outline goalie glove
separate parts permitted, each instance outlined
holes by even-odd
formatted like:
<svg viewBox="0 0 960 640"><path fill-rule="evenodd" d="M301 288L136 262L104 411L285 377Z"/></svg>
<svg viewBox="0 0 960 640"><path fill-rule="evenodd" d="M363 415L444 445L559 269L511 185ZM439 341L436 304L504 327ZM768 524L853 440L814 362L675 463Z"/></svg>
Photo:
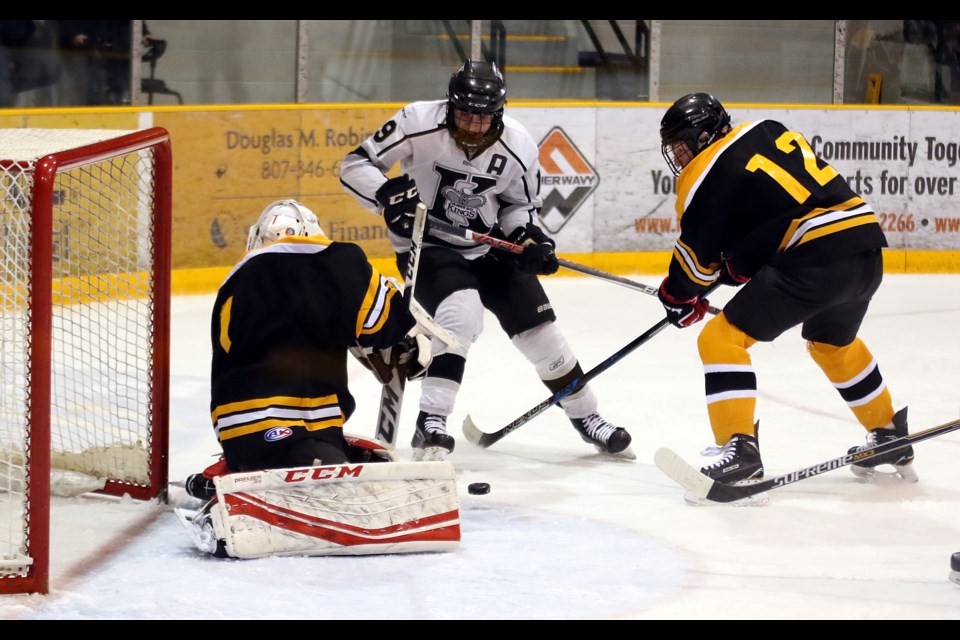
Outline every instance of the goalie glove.
<svg viewBox="0 0 960 640"><path fill-rule="evenodd" d="M703 319L709 308L709 300L698 296L682 299L675 298L667 289L667 285L669 278L665 278L659 287L658 296L666 311L667 317L670 323L679 328L689 327Z"/></svg>
<svg viewBox="0 0 960 640"><path fill-rule="evenodd" d="M368 369L373 372L377 380L382 384L388 384L392 378L395 370L408 379L413 380L419 379L425 376L427 368L432 360L432 349L429 337L423 334L405 336L401 341L392 347L384 349L363 348L358 346L349 347L349 351Z"/></svg>
<svg viewBox="0 0 960 640"><path fill-rule="evenodd" d="M400 372L409 380L417 380L425 377L428 367L432 360L432 348L430 339L426 334L407 335L403 341L393 348L396 365Z"/></svg>
<svg viewBox="0 0 960 640"><path fill-rule="evenodd" d="M521 271L536 275L550 275L557 272L559 268L559 262L555 252L555 242L550 238L536 225L529 222L525 227L518 228L507 238L511 243L524 246L524 251L516 257L517 266Z"/></svg>
<svg viewBox="0 0 960 640"><path fill-rule="evenodd" d="M385 222L390 231L403 238L411 238L417 203L421 202L416 184L406 173L401 176L389 179L379 188L375 195L376 200L382 207L382 214Z"/></svg>
<svg viewBox="0 0 960 640"><path fill-rule="evenodd" d="M389 362L390 353L391 349L379 350L371 348L364 348L357 345L348 348L351 354L366 368L372 372L379 383L384 385L389 383L393 375L393 371Z"/></svg>

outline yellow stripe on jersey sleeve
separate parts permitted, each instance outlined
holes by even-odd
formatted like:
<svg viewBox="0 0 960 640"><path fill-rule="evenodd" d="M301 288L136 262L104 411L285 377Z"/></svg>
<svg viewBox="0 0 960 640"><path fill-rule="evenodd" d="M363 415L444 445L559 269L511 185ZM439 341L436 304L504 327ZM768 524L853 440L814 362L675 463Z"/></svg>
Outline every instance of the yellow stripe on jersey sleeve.
<svg viewBox="0 0 960 640"><path fill-rule="evenodd" d="M357 317L356 330L356 335L371 334L377 333L383 326L390 316L392 301L399 291L392 283L374 268L370 283Z"/></svg>

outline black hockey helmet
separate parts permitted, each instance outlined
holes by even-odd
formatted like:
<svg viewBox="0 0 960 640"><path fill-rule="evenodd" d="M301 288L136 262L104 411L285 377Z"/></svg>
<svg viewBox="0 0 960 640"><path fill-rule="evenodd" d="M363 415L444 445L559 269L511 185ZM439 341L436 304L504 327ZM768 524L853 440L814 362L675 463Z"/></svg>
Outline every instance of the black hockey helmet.
<svg viewBox="0 0 960 640"><path fill-rule="evenodd" d="M661 121L660 131L663 157L675 175L679 175L682 168L704 149L724 134L730 123L730 117L720 102L708 93L693 93L681 97L668 109ZM675 146L678 142L683 143L690 152L678 159Z"/></svg>
<svg viewBox="0 0 960 640"><path fill-rule="evenodd" d="M502 74L495 62L468 60L451 76L448 88L447 124L457 144L466 151L476 153L492 144L499 138L503 130L503 112L506 101L506 85ZM492 114L492 123L487 131L479 135L463 131L457 127L454 118L454 108L473 114Z"/></svg>

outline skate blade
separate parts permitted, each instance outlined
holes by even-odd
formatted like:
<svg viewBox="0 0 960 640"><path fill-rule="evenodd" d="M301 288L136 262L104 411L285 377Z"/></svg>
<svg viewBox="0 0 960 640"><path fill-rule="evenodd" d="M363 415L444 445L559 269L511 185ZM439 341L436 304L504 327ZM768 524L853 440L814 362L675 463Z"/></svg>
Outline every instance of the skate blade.
<svg viewBox="0 0 960 640"><path fill-rule="evenodd" d="M215 554L217 547L217 542L212 525L208 518L203 518L201 513L191 511L181 508L174 508L175 515L188 532L195 546L201 551L211 554Z"/></svg>
<svg viewBox="0 0 960 640"><path fill-rule="evenodd" d="M412 456L413 461L441 461L445 460L450 451L442 447L427 447L423 448L414 448Z"/></svg>
<svg viewBox="0 0 960 640"><path fill-rule="evenodd" d="M913 467L913 464L903 465L895 465L883 464L876 467L869 467L851 466L852 473L858 478L866 481L879 482L888 482L893 481L911 483L917 483L919 479L917 474Z"/></svg>
<svg viewBox="0 0 960 640"><path fill-rule="evenodd" d="M769 501L769 495L765 492L734 501L725 503L715 502L699 496L692 492L687 491L684 495L684 501L691 506L721 506L744 507L759 507L767 505Z"/></svg>
<svg viewBox="0 0 960 640"><path fill-rule="evenodd" d="M960 585L960 571L950 571L949 576L949 580L954 583Z"/></svg>
<svg viewBox="0 0 960 640"><path fill-rule="evenodd" d="M600 447L595 445L596 450L600 453L608 457L626 460L636 460L636 456L631 447L629 446L622 451L615 453L607 452Z"/></svg>

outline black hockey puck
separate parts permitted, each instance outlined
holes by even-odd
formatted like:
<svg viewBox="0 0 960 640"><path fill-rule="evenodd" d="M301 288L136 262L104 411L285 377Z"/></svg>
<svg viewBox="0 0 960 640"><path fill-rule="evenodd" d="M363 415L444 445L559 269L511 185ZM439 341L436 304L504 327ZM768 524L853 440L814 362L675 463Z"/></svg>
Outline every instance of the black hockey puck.
<svg viewBox="0 0 960 640"><path fill-rule="evenodd" d="M475 495L482 495L490 493L490 484L481 482L476 483L472 483L468 485L468 493Z"/></svg>

